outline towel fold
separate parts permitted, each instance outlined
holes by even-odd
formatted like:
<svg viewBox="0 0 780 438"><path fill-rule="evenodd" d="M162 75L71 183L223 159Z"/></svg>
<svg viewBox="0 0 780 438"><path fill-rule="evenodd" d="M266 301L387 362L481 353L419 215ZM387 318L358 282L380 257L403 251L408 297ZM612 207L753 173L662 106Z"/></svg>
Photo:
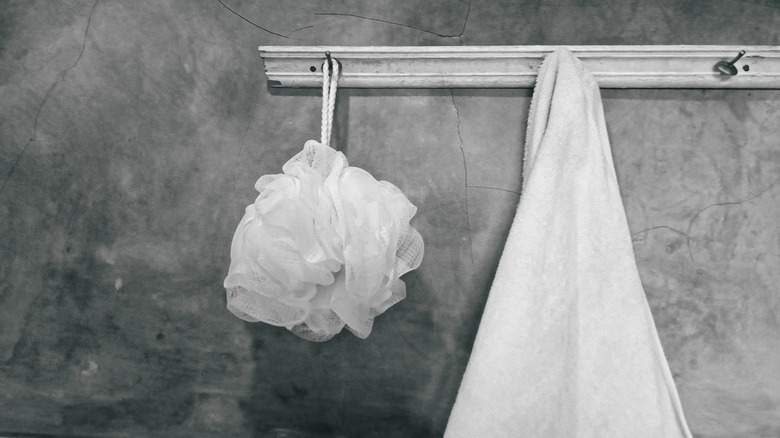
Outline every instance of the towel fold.
<svg viewBox="0 0 780 438"><path fill-rule="evenodd" d="M488 299L471 356L447 428L445 437L663 438L690 437L679 398L661 346L636 267L629 231L614 169L598 85L580 61L563 47L547 56L540 69L532 102L527 133L522 195Z"/></svg>

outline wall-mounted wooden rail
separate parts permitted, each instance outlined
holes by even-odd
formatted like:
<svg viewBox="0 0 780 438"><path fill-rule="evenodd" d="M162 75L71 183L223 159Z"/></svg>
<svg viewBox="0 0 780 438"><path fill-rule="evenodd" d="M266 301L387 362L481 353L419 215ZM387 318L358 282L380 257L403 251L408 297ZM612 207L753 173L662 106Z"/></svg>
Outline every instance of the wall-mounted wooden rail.
<svg viewBox="0 0 780 438"><path fill-rule="evenodd" d="M259 50L264 61L268 82L271 87L320 87L322 82L321 69L327 51L343 65L338 87L369 88L530 88L534 85L538 68L545 56L555 50L557 46L471 46L401 47L283 46L260 46ZM747 88L780 89L780 46L565 46L585 63L602 88ZM741 49L747 53L734 64L739 74L731 76L720 73L715 68L716 62L732 60Z"/></svg>

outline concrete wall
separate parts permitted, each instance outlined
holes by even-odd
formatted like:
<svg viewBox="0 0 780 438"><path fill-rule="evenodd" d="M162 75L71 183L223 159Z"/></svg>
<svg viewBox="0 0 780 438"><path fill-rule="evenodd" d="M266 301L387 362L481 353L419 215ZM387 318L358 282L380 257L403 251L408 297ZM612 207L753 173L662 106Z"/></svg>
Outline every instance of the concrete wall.
<svg viewBox="0 0 780 438"><path fill-rule="evenodd" d="M531 94L529 90L340 90L334 137L352 163L398 185L420 209L413 223L426 239L426 257L420 269L406 276L408 298L379 317L370 338L362 341L345 332L323 345L303 341L281 328L242 322L225 310L222 282L229 262L229 243L244 206L254 200L253 182L262 174L273 173L309 139L319 137L319 90L267 90L257 45L743 44L780 44L780 8L776 0L542 1L525 2L407 1L87 0L5 1L0 7L0 431L90 436L217 437L271 436L424 437L442 435L462 375L518 197L525 124ZM641 275L690 425L696 437L780 437L780 91L604 90L603 95L608 129Z"/></svg>

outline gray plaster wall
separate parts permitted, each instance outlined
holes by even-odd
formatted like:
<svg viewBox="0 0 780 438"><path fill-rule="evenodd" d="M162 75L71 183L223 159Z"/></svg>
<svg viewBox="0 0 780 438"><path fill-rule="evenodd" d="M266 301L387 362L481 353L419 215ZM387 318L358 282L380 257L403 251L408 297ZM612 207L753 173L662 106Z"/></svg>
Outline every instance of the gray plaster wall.
<svg viewBox="0 0 780 438"><path fill-rule="evenodd" d="M516 2L431 1L67 0L0 0L0 434L29 433L99 437L437 437L443 434L519 195L522 148L531 90L339 90L334 137L352 163L398 185L420 209L413 223L427 241L422 267L405 277L409 297L378 318L371 336L363 341L345 332L323 345L301 340L281 328L242 322L227 311L221 283L229 265L229 243L244 207L256 197L252 184L262 174L273 173L309 139L319 137L319 90L268 90L257 45L780 44L780 3L774 0L646 1L561 0ZM603 90L604 106L616 167L642 279L691 429L698 438L780 437L780 90Z"/></svg>

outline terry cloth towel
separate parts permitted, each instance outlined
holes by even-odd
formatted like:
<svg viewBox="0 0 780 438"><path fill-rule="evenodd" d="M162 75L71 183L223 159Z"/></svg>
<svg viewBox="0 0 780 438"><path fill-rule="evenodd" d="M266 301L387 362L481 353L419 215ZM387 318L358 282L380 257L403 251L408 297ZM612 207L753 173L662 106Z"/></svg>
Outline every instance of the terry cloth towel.
<svg viewBox="0 0 780 438"><path fill-rule="evenodd" d="M580 61L563 47L546 57L538 75L530 111L521 198L490 293L466 371L446 431L445 437L656 438L690 437L676 389L657 334L636 267L632 245L611 156L598 85Z"/></svg>

